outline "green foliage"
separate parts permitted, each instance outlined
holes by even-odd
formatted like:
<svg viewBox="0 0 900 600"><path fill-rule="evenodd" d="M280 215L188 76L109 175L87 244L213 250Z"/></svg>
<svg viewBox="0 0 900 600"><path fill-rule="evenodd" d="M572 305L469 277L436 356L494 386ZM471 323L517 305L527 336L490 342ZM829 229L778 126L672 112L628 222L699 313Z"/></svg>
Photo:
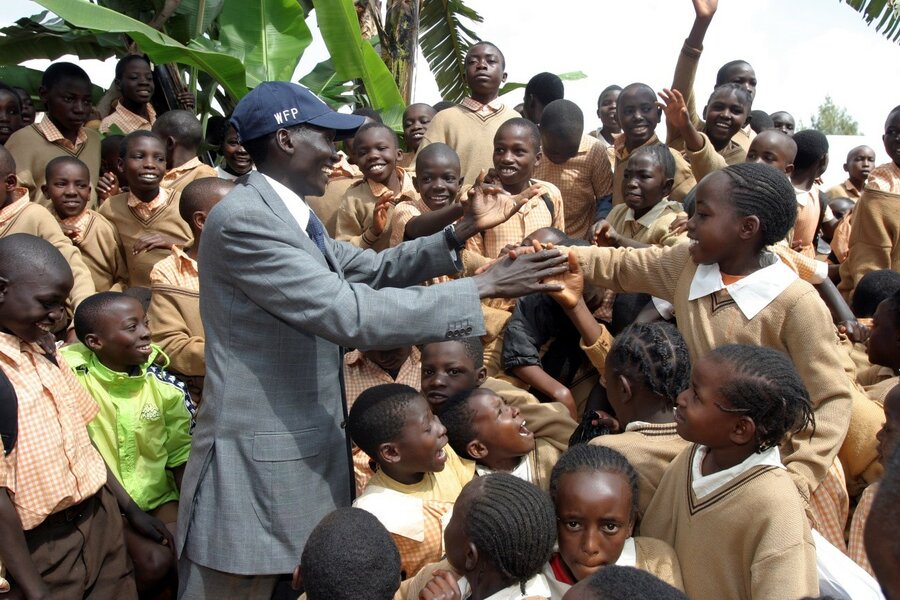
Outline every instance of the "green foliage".
<svg viewBox="0 0 900 600"><path fill-rule="evenodd" d="M893 42L900 42L900 4L895 0L843 0L843 2L861 14L868 25L875 24L876 31L883 34L886 38Z"/></svg>
<svg viewBox="0 0 900 600"><path fill-rule="evenodd" d="M419 18L419 43L425 58L434 76L443 99L448 101L459 102L468 94L468 90L465 77L464 58L469 47L478 40L478 36L463 21L479 23L483 21L482 17L472 9L466 6L462 0L429 0L422 3Z"/></svg>
<svg viewBox="0 0 900 600"><path fill-rule="evenodd" d="M501 96L514 90L524 88L527 86L527 82L508 82L500 88L499 93ZM562 81L573 81L587 78L586 74L581 71L576 71L574 72L570 72L559 74L558 75Z"/></svg>
<svg viewBox="0 0 900 600"><path fill-rule="evenodd" d="M83 59L95 59L104 60L113 56L123 47L121 36L83 30L73 30L63 20L47 11L43 11L37 15L17 20L16 24L0 29L0 64L13 65L32 59L43 59L54 60L66 54L74 54Z"/></svg>
<svg viewBox="0 0 900 600"><path fill-rule="evenodd" d="M40 99L36 96L41 83L44 72L19 65L0 65L0 81L10 86L17 86L29 91L33 95L33 99L37 105L40 105ZM92 102L97 103L104 94L104 90L98 86L92 84Z"/></svg>
<svg viewBox="0 0 900 600"><path fill-rule="evenodd" d="M811 116L811 128L817 130L826 135L860 135L858 122L851 117L845 108L835 104L830 96L826 96L825 100L818 108L817 115Z"/></svg>

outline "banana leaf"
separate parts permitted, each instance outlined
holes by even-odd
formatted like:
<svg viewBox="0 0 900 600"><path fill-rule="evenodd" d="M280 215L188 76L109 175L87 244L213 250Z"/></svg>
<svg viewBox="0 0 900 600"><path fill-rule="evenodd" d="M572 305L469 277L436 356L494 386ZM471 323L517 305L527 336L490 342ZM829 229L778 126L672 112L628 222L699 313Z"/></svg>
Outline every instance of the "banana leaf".
<svg viewBox="0 0 900 600"><path fill-rule="evenodd" d="M366 95L372 107L377 110L384 111L393 107L404 106L403 99L395 81L379 55L369 42L362 39L356 12L352 0L313 0L317 23L329 52L335 71L343 82L358 79L362 80Z"/></svg>
<svg viewBox="0 0 900 600"><path fill-rule="evenodd" d="M508 82L500 88L499 93L501 96L514 90L527 87L527 83L517 82ZM579 70L574 72L570 72L559 74L558 75L562 81L572 81L584 79L588 76Z"/></svg>
<svg viewBox="0 0 900 600"><path fill-rule="evenodd" d="M72 25L96 32L125 33L137 42L142 51L146 53L154 63L181 63L207 72L222 85L228 94L236 98L240 98L247 93L247 77L243 64L238 58L222 53L207 50L197 45L184 46L174 39L138 21L109 9L93 4L84 0L34 0L39 4L53 12Z"/></svg>
<svg viewBox="0 0 900 600"><path fill-rule="evenodd" d="M900 4L892 0L843 0L843 2L861 14L868 25L876 24L875 29L889 40L896 43L900 43Z"/></svg>
<svg viewBox="0 0 900 600"><path fill-rule="evenodd" d="M95 59L104 60L125 49L124 39L121 35L90 32L71 28L61 19L45 11L36 15L17 20L15 24L0 29L0 64L14 65L32 59L43 59L54 60L64 55L74 54L83 59Z"/></svg>
<svg viewBox="0 0 900 600"><path fill-rule="evenodd" d="M41 83L43 75L42 71L19 65L0 65L0 81L10 86L17 86L27 90L38 106L40 103L38 93ZM105 92L101 87L92 84L91 88L92 96L92 100L95 106Z"/></svg>
<svg viewBox="0 0 900 600"><path fill-rule="evenodd" d="M483 20L477 12L466 6L462 0L428 0L422 3L419 15L419 44L444 100L455 102L459 102L467 95L468 91L465 75L464 58L468 49L479 37L464 24L464 20L480 24Z"/></svg>
<svg viewBox="0 0 900 600"><path fill-rule="evenodd" d="M302 54L312 41L312 35L305 21L305 12L296 0L255 0L251 1L232 1L225 3L219 18L219 41L232 54L241 59L247 74L247 85L252 88L264 81L290 81Z"/></svg>

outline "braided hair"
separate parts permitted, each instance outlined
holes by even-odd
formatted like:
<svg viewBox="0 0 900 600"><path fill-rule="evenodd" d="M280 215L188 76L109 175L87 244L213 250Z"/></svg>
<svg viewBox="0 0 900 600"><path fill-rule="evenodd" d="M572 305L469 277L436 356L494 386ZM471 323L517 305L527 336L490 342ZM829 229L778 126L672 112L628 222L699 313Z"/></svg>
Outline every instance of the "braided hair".
<svg viewBox="0 0 900 600"><path fill-rule="evenodd" d="M609 358L616 369L646 386L652 393L665 399L667 406L673 407L678 394L689 387L691 365L689 353L683 337L677 328L669 323L655 322L646 324L635 323L623 330L615 339L609 353Z"/></svg>
<svg viewBox="0 0 900 600"><path fill-rule="evenodd" d="M504 577L519 583L523 594L526 581L537 574L549 559L556 541L556 518L553 505L546 493L534 485L507 473L493 473L473 480L480 484L481 492L471 500L465 525L466 534L481 556L487 558Z"/></svg>
<svg viewBox="0 0 900 600"><path fill-rule="evenodd" d="M760 222L760 247L773 244L783 239L794 225L797 214L797 203L794 188L784 173L769 165L758 163L741 163L726 167L716 173L722 173L730 179L730 192L728 196L738 216L757 216Z"/></svg>
<svg viewBox="0 0 900 600"><path fill-rule="evenodd" d="M571 473L588 472L595 472L608 473L622 476L628 483L631 490L632 516L637 515L639 503L638 474L632 465L621 453L608 447L589 444L581 444L570 447L559 459L551 472L549 488L551 498L555 504L558 499L559 481L563 475Z"/></svg>
<svg viewBox="0 0 900 600"><path fill-rule="evenodd" d="M752 419L756 427L756 451L760 452L779 445L788 434L801 432L808 427L812 427L811 436L815 429L815 418L809 394L802 380L787 355L766 347L738 344L717 347L708 356L730 366L729 380L718 390L733 408L723 410L745 414Z"/></svg>
<svg viewBox="0 0 900 600"><path fill-rule="evenodd" d="M740 103L745 106L748 114L752 105L752 97L749 91L746 87L740 84L732 82L727 82L716 86L710 96L708 102L711 103L714 97L724 93L733 93L737 96Z"/></svg>
<svg viewBox="0 0 900 600"><path fill-rule="evenodd" d="M409 385L395 384L378 385L363 391L354 402L347 420L348 428L352 441L370 457L376 459L379 445L399 439L406 423L407 407L421 394Z"/></svg>

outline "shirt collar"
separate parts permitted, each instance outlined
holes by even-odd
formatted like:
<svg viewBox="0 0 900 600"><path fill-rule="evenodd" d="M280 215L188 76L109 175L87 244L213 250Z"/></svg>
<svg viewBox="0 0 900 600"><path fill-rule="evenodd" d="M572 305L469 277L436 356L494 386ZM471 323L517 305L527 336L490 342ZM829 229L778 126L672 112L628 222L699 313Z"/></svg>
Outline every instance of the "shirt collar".
<svg viewBox="0 0 900 600"><path fill-rule="evenodd" d="M265 174L263 176L285 205L288 210L295 219L303 232L306 233L309 220L309 213L310 209L303 198L276 180Z"/></svg>
<svg viewBox="0 0 900 600"><path fill-rule="evenodd" d="M626 539L626 540L621 553L615 564L616 566L629 567L637 567L636 546L633 536Z"/></svg>
<svg viewBox="0 0 900 600"><path fill-rule="evenodd" d="M25 208L30 203L30 199L27 193L27 189L23 187L17 187L13 192L13 202L0 210L0 226L4 225L11 219Z"/></svg>
<svg viewBox="0 0 900 600"><path fill-rule="evenodd" d="M636 222L645 228L649 228L671 204L666 198L664 198L650 209L648 212L638 219L634 219L634 211L630 208L626 209L624 221L632 221Z"/></svg>
<svg viewBox="0 0 900 600"><path fill-rule="evenodd" d="M405 170L397 165L396 170L398 178L401 183L401 190L399 195L395 200L397 203L403 199L414 199L417 195L413 186L411 177L408 177ZM392 191L386 186L377 182L366 180L372 193L377 199Z"/></svg>
<svg viewBox="0 0 900 600"><path fill-rule="evenodd" d="M62 219L58 219L60 223L68 226L74 229L75 233L71 238L74 243L80 242L83 238L84 232L91 220L91 215L89 210L85 209L79 215Z"/></svg>
<svg viewBox="0 0 900 600"><path fill-rule="evenodd" d="M74 144L63 135L46 114L43 119L35 125L38 130L49 142L58 144L64 147L72 150L76 149L87 141L87 134L83 126L79 128Z"/></svg>
<svg viewBox="0 0 900 600"><path fill-rule="evenodd" d="M517 466L509 473L519 479L532 483L531 470L530 454L522 456ZM492 473L499 472L482 465L476 463L475 468L476 473L480 476L484 476Z"/></svg>
<svg viewBox="0 0 900 600"><path fill-rule="evenodd" d="M197 262L192 258L180 247L176 245L172 245L172 251L179 263L183 263L183 265L192 269L196 272L197 270Z"/></svg>
<svg viewBox="0 0 900 600"><path fill-rule="evenodd" d="M688 300L692 301L725 289L747 319L752 319L795 281L799 275L771 253L766 253L772 263L728 286L723 283L718 264L699 265L690 286Z"/></svg>
<svg viewBox="0 0 900 600"><path fill-rule="evenodd" d="M168 201L170 192L167 188L161 187L159 189L159 194L153 199L147 202L143 201L129 191L127 197L127 205L132 208L143 208L152 213L153 212L162 206Z"/></svg>
<svg viewBox="0 0 900 600"><path fill-rule="evenodd" d="M171 179L180 174L195 168L204 163L196 156L182 164L167 171L163 179Z"/></svg>
<svg viewBox="0 0 900 600"><path fill-rule="evenodd" d="M532 597L551 598L551 591L547 582L543 575L539 573L525 583L525 593L523 594L519 584L516 583L493 594L484 600L519 600L525 598ZM462 577L458 582L460 593L460 597L465 598L471 593L470 586L466 578Z"/></svg>
<svg viewBox="0 0 900 600"><path fill-rule="evenodd" d="M502 109L504 105L500 98L496 98L489 102L484 104L470 97L466 97L460 104L462 106L477 113L489 112L494 113L498 112Z"/></svg>
<svg viewBox="0 0 900 600"><path fill-rule="evenodd" d="M152 125L156 119L156 113L151 103L148 102L146 106L148 114L148 118L145 119L144 117L127 109L122 102L120 102L116 105L115 112L127 119L134 122L146 123Z"/></svg>
<svg viewBox="0 0 900 600"><path fill-rule="evenodd" d="M640 146L630 151L625 146L625 134L623 132L618 134L614 138L614 143L615 155L620 161L624 161L634 151L641 147L653 145L659 143L659 139L654 132L653 136Z"/></svg>
<svg viewBox="0 0 900 600"><path fill-rule="evenodd" d="M693 455L691 466L691 481L692 489L697 498L701 499L716 491L752 468L759 466L773 466L785 469L780 459L780 453L777 446L752 455L739 464L725 470L705 476L702 475L701 466L704 458L708 452L708 448L701 445Z"/></svg>

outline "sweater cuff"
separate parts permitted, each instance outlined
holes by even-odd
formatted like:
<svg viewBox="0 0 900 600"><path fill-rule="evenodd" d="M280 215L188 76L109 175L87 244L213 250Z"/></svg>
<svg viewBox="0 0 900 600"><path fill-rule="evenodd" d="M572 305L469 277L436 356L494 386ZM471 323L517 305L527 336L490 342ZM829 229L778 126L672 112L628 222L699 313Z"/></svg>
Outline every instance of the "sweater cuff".
<svg viewBox="0 0 900 600"><path fill-rule="evenodd" d="M688 45L687 41L686 39L682 47L681 52L690 58L699 59L702 53L702 47L698 49Z"/></svg>
<svg viewBox="0 0 900 600"><path fill-rule="evenodd" d="M594 343L589 346L585 344L583 340L579 340L579 346L585 353L591 363L602 376L605 371L605 361L613 343L613 338L606 327L601 324L602 333Z"/></svg>

